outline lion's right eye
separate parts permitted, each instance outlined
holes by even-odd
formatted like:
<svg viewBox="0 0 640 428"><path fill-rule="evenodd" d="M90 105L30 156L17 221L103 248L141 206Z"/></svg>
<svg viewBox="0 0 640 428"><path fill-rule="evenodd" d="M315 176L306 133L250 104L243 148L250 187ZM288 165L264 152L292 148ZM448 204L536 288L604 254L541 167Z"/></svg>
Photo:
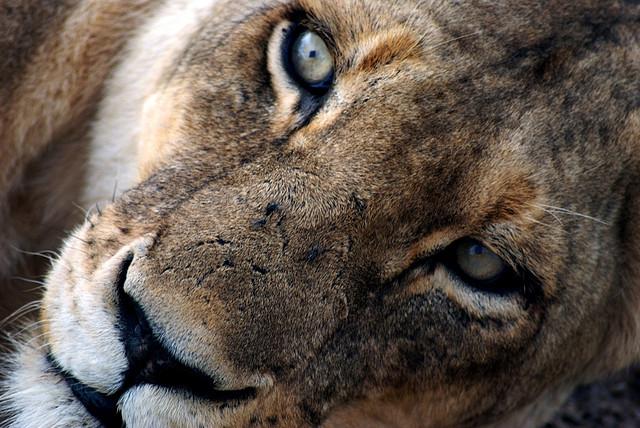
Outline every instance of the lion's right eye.
<svg viewBox="0 0 640 428"><path fill-rule="evenodd" d="M285 60L288 64L287 68L292 78L300 84L305 89L314 93L323 93L327 91L331 85L334 75L334 60L332 54L324 40L316 33L307 29L301 28L293 29L293 36L291 40Z"/></svg>
<svg viewBox="0 0 640 428"><path fill-rule="evenodd" d="M456 245L455 252L455 260L461 271L470 278L476 281L484 282L497 280L507 269L506 263L498 256L478 241L470 240L463 240Z"/></svg>
<svg viewBox="0 0 640 428"><path fill-rule="evenodd" d="M443 256L443 262L448 269L466 284L471 287L482 291L501 294L513 291L518 284L516 272L500 257L479 241L470 238L466 238L453 243L445 252Z"/></svg>

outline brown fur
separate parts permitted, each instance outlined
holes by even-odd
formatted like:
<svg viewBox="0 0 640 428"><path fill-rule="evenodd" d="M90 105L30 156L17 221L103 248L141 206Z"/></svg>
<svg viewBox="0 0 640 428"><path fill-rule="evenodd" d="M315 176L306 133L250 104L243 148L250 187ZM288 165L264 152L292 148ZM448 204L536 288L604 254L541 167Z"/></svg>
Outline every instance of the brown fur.
<svg viewBox="0 0 640 428"><path fill-rule="evenodd" d="M224 419L227 425L426 426L472 426L544 421L572 387L638 361L640 233L634 220L640 205L640 119L640 8L635 1L579 1L439 2L338 0L263 1L221 1L166 72L156 98L146 106L140 169L143 180L83 227L75 249L61 258L70 265L64 285L49 283L43 314L45 341L55 353L63 339L49 326L60 310L51 303L61 296L76 299L81 290L72 279L97 272L139 237L151 237L151 243L130 250L134 257L124 289L145 311L161 341L186 363L239 389L257 378L266 380L257 397ZM18 65L8 105L0 112L0 197L24 179L23 167L70 127L89 119L97 95L128 34L136 27L148 4L85 1L68 13L85 17L58 38L45 38L37 52ZM513 264L526 266L536 280L511 297L483 296L450 278L442 269L426 274L405 275L413 264L465 236L476 237ZM273 29L304 12L304 23L325 36L335 53L337 82L317 109L302 109L301 93L290 87L272 59ZM68 48L62 42L88 30L95 36ZM67 73L75 75L70 88L62 88ZM81 320L86 308L76 306L72 315ZM13 231L16 218L10 215L4 221ZM104 290L97 282L87 292ZM90 41L105 47L95 52Z"/></svg>

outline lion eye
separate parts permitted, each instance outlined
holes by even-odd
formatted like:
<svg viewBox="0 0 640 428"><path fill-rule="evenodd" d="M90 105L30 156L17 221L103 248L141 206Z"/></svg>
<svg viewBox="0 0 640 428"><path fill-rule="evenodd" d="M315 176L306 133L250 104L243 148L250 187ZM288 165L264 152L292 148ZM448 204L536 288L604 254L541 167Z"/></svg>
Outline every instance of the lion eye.
<svg viewBox="0 0 640 428"><path fill-rule="evenodd" d="M507 264L498 256L478 241L469 239L457 242L454 253L454 261L460 271L466 276L472 280L484 284L493 282L500 278L508 269Z"/></svg>
<svg viewBox="0 0 640 428"><path fill-rule="evenodd" d="M293 41L290 52L290 62L294 78L302 84L306 89L317 90L327 90L333 78L334 68L334 61L327 45L319 35L314 32L307 30L303 30L297 34Z"/></svg>

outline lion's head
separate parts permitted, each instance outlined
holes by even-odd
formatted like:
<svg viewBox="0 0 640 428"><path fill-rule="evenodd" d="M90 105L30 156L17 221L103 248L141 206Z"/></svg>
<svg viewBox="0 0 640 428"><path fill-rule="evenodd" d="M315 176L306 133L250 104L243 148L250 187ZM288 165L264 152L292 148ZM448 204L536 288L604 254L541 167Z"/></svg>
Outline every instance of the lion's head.
<svg viewBox="0 0 640 428"><path fill-rule="evenodd" d="M154 86L145 99L137 164L140 182L74 232L49 276L37 337L25 345L11 380L11 405L21 411L32 398L20 396L20 388L38 371L40 382L57 385L51 403L86 418L85 408L106 425L123 418L128 426L303 426L459 426L536 424L544 420L576 383L628 365L637 355L638 229L631 220L637 211L640 65L637 2L608 1L542 2L302 0L280 1L217 0L185 38L159 57Z"/></svg>

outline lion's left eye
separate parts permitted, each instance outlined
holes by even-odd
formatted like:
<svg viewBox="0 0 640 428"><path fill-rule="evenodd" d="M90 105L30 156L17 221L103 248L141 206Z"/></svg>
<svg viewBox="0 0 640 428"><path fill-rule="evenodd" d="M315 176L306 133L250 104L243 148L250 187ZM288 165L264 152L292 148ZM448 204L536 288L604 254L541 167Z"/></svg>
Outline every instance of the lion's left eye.
<svg viewBox="0 0 640 428"><path fill-rule="evenodd" d="M334 59L326 43L317 33L306 29L296 32L289 51L290 71L294 78L306 89L313 91L326 91L330 85L333 79L334 69Z"/></svg>
<svg viewBox="0 0 640 428"><path fill-rule="evenodd" d="M507 268L506 263L498 256L478 241L472 240L463 240L456 245L455 252L455 261L459 269L467 276L473 280L481 282L493 281L501 276Z"/></svg>

